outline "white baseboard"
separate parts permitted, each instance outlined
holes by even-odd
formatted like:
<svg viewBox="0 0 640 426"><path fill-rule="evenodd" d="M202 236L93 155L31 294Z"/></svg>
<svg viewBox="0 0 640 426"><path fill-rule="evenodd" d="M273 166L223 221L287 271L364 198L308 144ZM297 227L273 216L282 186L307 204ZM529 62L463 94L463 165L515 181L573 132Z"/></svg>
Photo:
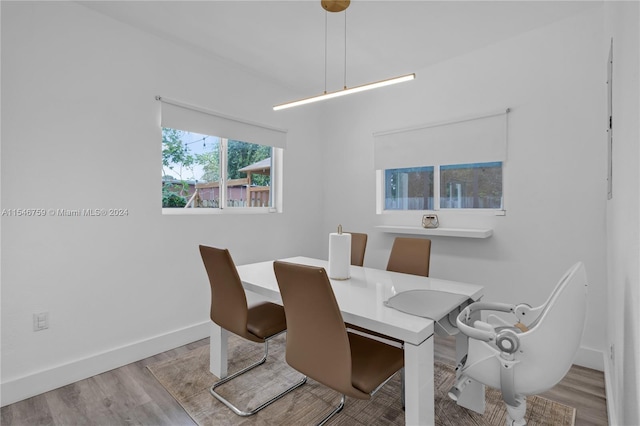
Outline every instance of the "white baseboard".
<svg viewBox="0 0 640 426"><path fill-rule="evenodd" d="M605 365L602 351L595 350L590 348L580 347L576 355L575 359L573 363L577 365L596 370L600 371L604 371Z"/></svg>
<svg viewBox="0 0 640 426"><path fill-rule="evenodd" d="M617 419L616 407L614 395L613 390L612 373L611 368L611 364L607 357L605 353L603 353L604 374L605 384L605 392L607 408L608 420L608 425L614 425L618 424Z"/></svg>
<svg viewBox="0 0 640 426"><path fill-rule="evenodd" d="M146 339L77 360L2 383L0 392L1 398L1 407L43 393L64 386L154 355L210 336L210 320L205 322Z"/></svg>

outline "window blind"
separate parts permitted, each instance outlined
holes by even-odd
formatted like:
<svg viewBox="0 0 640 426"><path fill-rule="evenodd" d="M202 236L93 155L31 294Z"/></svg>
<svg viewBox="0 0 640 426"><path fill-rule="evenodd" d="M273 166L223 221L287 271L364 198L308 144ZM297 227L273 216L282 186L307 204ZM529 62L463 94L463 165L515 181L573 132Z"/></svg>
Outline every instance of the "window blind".
<svg viewBox="0 0 640 426"><path fill-rule="evenodd" d="M266 125L252 122L189 105L162 97L155 97L161 104L161 123L162 127L172 128L186 131L262 145L266 145L279 148L286 148L287 131Z"/></svg>
<svg viewBox="0 0 640 426"><path fill-rule="evenodd" d="M500 112L442 123L427 124L410 128L378 132L373 134L374 140L374 167L379 170L422 166L505 161L507 154L507 114L510 110L506 109Z"/></svg>

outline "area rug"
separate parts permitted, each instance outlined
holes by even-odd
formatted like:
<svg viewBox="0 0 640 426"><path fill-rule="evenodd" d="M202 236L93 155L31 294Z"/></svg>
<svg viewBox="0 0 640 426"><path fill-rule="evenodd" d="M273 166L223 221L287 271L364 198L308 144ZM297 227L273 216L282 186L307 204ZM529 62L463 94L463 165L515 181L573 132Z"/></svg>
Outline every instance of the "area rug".
<svg viewBox="0 0 640 426"><path fill-rule="evenodd" d="M217 379L209 370L209 346L205 345L172 359L148 366L149 370L195 421L199 426L250 425L314 425L339 403L340 394L310 379L301 387L251 417L239 417L209 394L209 388ZM269 349L269 357L266 363L218 388L218 392L233 403L242 408L252 408L299 380L300 374L288 366L284 360L285 341L283 335L271 341ZM506 411L499 391L486 388L486 409L483 415L461 408L446 396L453 383L455 376L453 367L436 361L434 370L435 412L436 425L447 426L503 426L506 420ZM397 374L369 400L365 401L348 398L344 410L332 419L331 425L404 425L404 413L401 403L401 375ZM574 408L537 396L528 397L526 419L529 426L546 425L550 426L573 425L575 418ZM228 346L229 372L234 372L260 358L264 352L263 345L252 343L231 335Z"/></svg>

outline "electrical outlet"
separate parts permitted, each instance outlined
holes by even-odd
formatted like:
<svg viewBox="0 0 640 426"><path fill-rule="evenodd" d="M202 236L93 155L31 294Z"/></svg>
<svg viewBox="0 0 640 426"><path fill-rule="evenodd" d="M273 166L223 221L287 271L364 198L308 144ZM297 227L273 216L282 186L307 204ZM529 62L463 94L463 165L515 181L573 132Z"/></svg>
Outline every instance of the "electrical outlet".
<svg viewBox="0 0 640 426"><path fill-rule="evenodd" d="M610 359L613 360L614 360L614 344L611 344L610 347Z"/></svg>
<svg viewBox="0 0 640 426"><path fill-rule="evenodd" d="M47 312L43 312L41 313L33 314L33 330L35 331L39 331L44 330L49 328L49 313Z"/></svg>

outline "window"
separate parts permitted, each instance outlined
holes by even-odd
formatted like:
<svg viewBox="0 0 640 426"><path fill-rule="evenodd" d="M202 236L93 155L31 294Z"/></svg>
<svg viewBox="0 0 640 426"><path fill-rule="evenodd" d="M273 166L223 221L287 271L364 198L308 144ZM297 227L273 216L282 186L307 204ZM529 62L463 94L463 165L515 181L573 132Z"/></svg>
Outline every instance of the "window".
<svg viewBox="0 0 640 426"><path fill-rule="evenodd" d="M463 209L482 210L503 210L503 168L507 152L507 109L498 112L440 123L429 124L408 128L374 133L374 166L378 173L378 192L377 211L428 210Z"/></svg>
<svg viewBox="0 0 640 426"><path fill-rule="evenodd" d="M492 163L481 163L440 166L440 209L450 208L455 209L467 208L482 209L502 209L502 163L497 161Z"/></svg>
<svg viewBox="0 0 640 426"><path fill-rule="evenodd" d="M249 143L219 137L188 132L170 128L163 128L163 174L162 178L163 188L163 208L186 207L191 208L250 207L272 207L271 186L272 152L275 148L269 146Z"/></svg>
<svg viewBox="0 0 640 426"><path fill-rule="evenodd" d="M175 101L157 97L162 106L162 201L163 213L183 212L262 211L282 211L282 176L281 172L283 153L286 143L286 131L209 111Z"/></svg>
<svg viewBox="0 0 640 426"><path fill-rule="evenodd" d="M433 187L434 167L417 167L415 168L391 169L385 170L385 210L433 210Z"/></svg>
<svg viewBox="0 0 640 426"><path fill-rule="evenodd" d="M493 162L491 163L479 163L393 169L384 169L384 210L433 210L456 209L502 209L502 162ZM439 186L434 183L439 180Z"/></svg>

